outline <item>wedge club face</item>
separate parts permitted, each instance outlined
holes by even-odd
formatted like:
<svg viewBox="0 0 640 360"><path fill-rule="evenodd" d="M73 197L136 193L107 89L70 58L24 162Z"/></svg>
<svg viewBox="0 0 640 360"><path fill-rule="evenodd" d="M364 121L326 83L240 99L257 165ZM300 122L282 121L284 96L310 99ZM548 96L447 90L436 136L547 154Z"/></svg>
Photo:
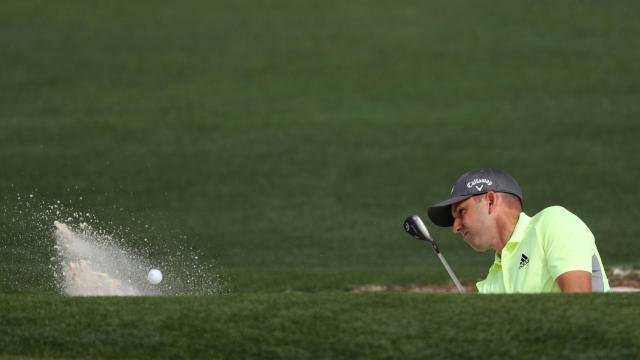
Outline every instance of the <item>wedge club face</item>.
<svg viewBox="0 0 640 360"><path fill-rule="evenodd" d="M426 227L418 215L412 215L405 219L404 223L404 227L405 231L415 238L421 240L427 241L433 243L431 236Z"/></svg>

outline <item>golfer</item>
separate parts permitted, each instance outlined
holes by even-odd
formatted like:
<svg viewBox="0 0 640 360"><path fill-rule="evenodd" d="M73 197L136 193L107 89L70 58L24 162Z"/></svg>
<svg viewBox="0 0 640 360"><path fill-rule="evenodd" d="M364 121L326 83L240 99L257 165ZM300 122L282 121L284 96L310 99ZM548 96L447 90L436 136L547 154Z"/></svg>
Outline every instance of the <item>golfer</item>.
<svg viewBox="0 0 640 360"><path fill-rule="evenodd" d="M495 259L486 278L476 284L480 293L536 293L559 292L608 292L610 287L591 231L577 216L560 206L551 206L530 217L523 212L523 198L521 188L513 177L496 169L484 168L467 172L457 180L448 199L434 205L427 210L432 223L442 227L452 227L453 232L462 234L465 242L477 251L495 250Z"/></svg>

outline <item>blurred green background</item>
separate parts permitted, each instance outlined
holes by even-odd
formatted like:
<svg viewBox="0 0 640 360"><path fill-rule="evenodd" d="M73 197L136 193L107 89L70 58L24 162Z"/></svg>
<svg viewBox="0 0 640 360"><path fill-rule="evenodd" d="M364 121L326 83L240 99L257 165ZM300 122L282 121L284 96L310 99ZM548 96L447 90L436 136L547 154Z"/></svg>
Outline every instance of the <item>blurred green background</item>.
<svg viewBox="0 0 640 360"><path fill-rule="evenodd" d="M148 237L152 254L162 257L183 246L191 247L227 278L231 292L342 289L364 284L414 284L447 283L447 276L430 249L406 236L400 226L406 216L415 212L426 218L427 206L446 197L456 177L472 168L495 166L516 176L524 190L526 212L531 215L549 205L562 205L580 216L594 232L605 266L639 263L638 180L640 62L639 26L636 2L562 1L492 1L489 5L468 1L391 2L343 1L302 2L296 1L66 2L6 1L0 12L0 187L2 196L0 292L54 293L49 262L53 244L51 216L39 216L44 204L64 203L68 212L90 212L101 227L130 229L123 237L136 248ZM431 226L431 230L457 275L467 282L483 278L494 255L474 253L456 234Z"/></svg>

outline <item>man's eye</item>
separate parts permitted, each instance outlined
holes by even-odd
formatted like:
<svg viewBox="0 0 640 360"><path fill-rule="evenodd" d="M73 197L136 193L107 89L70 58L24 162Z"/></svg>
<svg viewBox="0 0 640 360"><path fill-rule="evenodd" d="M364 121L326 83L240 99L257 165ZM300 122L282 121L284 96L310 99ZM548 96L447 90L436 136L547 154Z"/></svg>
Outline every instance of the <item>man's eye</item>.
<svg viewBox="0 0 640 360"><path fill-rule="evenodd" d="M459 212L460 215L463 215L466 211L466 209L460 209Z"/></svg>

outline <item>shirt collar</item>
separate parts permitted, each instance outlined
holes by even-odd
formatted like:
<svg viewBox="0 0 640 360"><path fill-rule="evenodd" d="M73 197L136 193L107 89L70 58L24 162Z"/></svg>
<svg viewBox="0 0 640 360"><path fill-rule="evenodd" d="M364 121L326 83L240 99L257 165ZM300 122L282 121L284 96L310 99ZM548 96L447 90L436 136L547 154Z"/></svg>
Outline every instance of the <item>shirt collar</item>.
<svg viewBox="0 0 640 360"><path fill-rule="evenodd" d="M531 219L530 217L523 212L521 212L518 219L510 238L503 249L503 254L507 247L512 248L520 243L522 239L524 233ZM496 265L501 265L502 260L502 256L495 252L494 263Z"/></svg>
<svg viewBox="0 0 640 360"><path fill-rule="evenodd" d="M523 212L521 212L518 220L512 233L510 238L506 244L513 243L520 243L523 235L531 219L531 218Z"/></svg>

